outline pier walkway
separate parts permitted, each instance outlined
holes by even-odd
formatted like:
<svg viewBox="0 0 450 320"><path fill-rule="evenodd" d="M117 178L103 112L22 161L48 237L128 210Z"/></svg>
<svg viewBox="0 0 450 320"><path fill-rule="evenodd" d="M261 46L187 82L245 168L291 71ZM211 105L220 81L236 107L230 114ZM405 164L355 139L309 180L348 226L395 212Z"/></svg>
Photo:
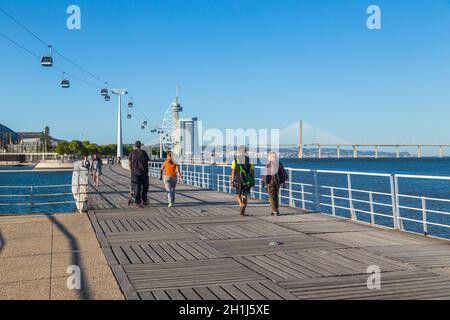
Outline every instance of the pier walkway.
<svg viewBox="0 0 450 320"><path fill-rule="evenodd" d="M293 208L282 208L282 216L271 218L267 204L251 199L247 217L241 217L232 195L179 184L176 207L166 208L166 194L159 180L151 179L150 193L151 207L137 210L128 208L129 172L118 166L104 168L103 183L97 188L91 186L89 217L103 251L126 299L272 299L450 299L450 244L446 241L385 229L372 227L317 213L309 213ZM377 266L381 272L381 289L368 290L368 266ZM274 241L279 241L281 245L269 245Z"/></svg>

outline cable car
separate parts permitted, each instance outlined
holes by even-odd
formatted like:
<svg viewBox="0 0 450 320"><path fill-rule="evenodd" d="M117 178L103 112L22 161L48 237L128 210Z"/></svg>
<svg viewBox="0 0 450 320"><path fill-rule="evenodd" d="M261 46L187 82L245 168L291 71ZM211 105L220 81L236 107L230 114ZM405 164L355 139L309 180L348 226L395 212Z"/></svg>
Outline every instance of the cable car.
<svg viewBox="0 0 450 320"><path fill-rule="evenodd" d="M101 92L101 96L106 97L108 94L108 90L106 88L102 88L100 94Z"/></svg>
<svg viewBox="0 0 450 320"><path fill-rule="evenodd" d="M142 124L141 129L144 130L145 128L144 124L143 126Z"/></svg>
<svg viewBox="0 0 450 320"><path fill-rule="evenodd" d="M148 124L147 120L146 122L145 120L143 123L144 126L147 126Z"/></svg>
<svg viewBox="0 0 450 320"><path fill-rule="evenodd" d="M129 109L130 108L133 108L133 102L130 101L128 104Z"/></svg>
<svg viewBox="0 0 450 320"><path fill-rule="evenodd" d="M65 72L62 72L61 82L60 84L62 88L69 88L70 86L70 81L65 78Z"/></svg>
<svg viewBox="0 0 450 320"><path fill-rule="evenodd" d="M132 115L131 114L127 114L127 119L132 119Z"/></svg>
<svg viewBox="0 0 450 320"><path fill-rule="evenodd" d="M52 51L52 47L50 45L49 47L50 51L48 55L46 55L42 56L41 61L41 65L45 67L52 67L53 65Z"/></svg>
<svg viewBox="0 0 450 320"><path fill-rule="evenodd" d="M70 81L66 79L63 79L61 82L61 87L64 88L69 88L70 86Z"/></svg>
<svg viewBox="0 0 450 320"><path fill-rule="evenodd" d="M105 101L110 101L110 97L111 96L107 95L104 97Z"/></svg>

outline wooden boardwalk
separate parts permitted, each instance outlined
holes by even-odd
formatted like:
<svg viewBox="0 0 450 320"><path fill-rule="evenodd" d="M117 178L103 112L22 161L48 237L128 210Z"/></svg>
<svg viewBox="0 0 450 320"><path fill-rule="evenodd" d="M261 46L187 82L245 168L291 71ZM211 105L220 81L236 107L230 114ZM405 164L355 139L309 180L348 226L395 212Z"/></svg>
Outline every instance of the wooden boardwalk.
<svg viewBox="0 0 450 320"><path fill-rule="evenodd" d="M292 208L283 208L283 216L275 217L267 215L270 211L265 203L254 200L248 210L250 217L241 217L233 196L184 185L178 185L176 207L166 208L166 194L159 180L151 180L150 192L151 207L137 210L129 209L127 205L129 190L129 172L117 166L104 169L103 182L98 188L91 186L89 217L97 235L98 240L120 286L127 299L185 299L189 300L212 299L259 299L450 299L450 244L446 241L363 225L321 214L306 213ZM377 265L381 271L381 290L371 290L367 289L367 266ZM281 245L269 245L273 241L281 241Z"/></svg>

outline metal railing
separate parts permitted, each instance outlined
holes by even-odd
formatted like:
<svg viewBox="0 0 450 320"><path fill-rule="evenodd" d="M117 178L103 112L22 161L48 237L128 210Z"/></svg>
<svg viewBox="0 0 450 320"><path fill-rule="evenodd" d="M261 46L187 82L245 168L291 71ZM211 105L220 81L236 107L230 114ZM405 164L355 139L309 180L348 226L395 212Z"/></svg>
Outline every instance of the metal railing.
<svg viewBox="0 0 450 320"><path fill-rule="evenodd" d="M450 239L450 177L364 172L341 171L286 168L290 178L281 189L279 197L282 205L303 209L307 211L323 213L364 223L442 238ZM230 182L231 167L223 165L209 165L180 163L180 169L184 176L184 183L215 191L230 193L234 190ZM267 200L268 196L261 179L264 167L255 166L256 184L251 193L253 199ZM150 162L149 167L151 176L158 178L162 162Z"/></svg>
<svg viewBox="0 0 450 320"><path fill-rule="evenodd" d="M205 166L202 167L203 171L196 171L194 168L194 171L184 170L183 171L182 166L180 166L180 170L183 176L182 180L179 176L178 179L183 183L205 189L211 189L212 184L211 183L210 174L204 171ZM160 174L160 171L162 164L161 162L149 162L149 175L154 178L159 178ZM126 164L125 168L129 167Z"/></svg>
<svg viewBox="0 0 450 320"><path fill-rule="evenodd" d="M0 170L0 214L47 213L72 211L76 208L82 208L88 194L87 170L59 169L56 170ZM51 173L60 173L63 172L72 173L72 182L65 184L48 184L20 185L7 185L7 179L11 181L12 174L16 177L21 174L43 175ZM26 180L30 177L26 177L22 180Z"/></svg>

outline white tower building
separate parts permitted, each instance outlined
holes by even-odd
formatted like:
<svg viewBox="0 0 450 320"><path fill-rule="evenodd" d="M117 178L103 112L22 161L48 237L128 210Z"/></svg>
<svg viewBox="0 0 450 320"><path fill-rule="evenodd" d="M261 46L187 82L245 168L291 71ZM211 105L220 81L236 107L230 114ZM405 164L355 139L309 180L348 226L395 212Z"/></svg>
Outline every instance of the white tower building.
<svg viewBox="0 0 450 320"><path fill-rule="evenodd" d="M180 121L180 155L185 156L193 156L199 154L199 139L198 120L197 116L192 118L182 119Z"/></svg>

